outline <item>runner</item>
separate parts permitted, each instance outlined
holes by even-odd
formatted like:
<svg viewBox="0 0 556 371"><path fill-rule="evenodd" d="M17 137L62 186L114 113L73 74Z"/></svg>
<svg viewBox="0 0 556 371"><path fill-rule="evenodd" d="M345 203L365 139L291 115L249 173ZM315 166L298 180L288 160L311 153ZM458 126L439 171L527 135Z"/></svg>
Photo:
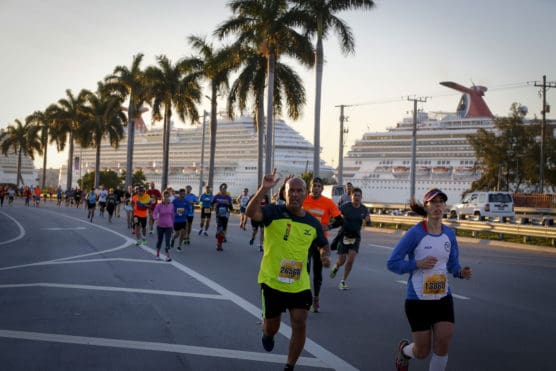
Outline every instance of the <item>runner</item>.
<svg viewBox="0 0 556 371"><path fill-rule="evenodd" d="M340 267L346 263L342 279L339 286L343 290L347 289L346 281L353 266L356 256L358 252L361 239L361 232L362 222L365 221L367 225L370 225L370 215L368 209L361 203L362 197L362 190L359 188L354 188L352 191L350 190L352 201L343 204L340 208L344 222L341 231L339 232L340 236L338 246L338 260L330 271L330 277L334 279Z"/></svg>
<svg viewBox="0 0 556 371"><path fill-rule="evenodd" d="M352 201L351 195L352 193L353 187L352 183L348 182L347 182L345 186L345 192L340 198L338 205L340 207L344 204Z"/></svg>
<svg viewBox="0 0 556 371"><path fill-rule="evenodd" d="M63 196L63 191L61 186L58 186L56 190L57 202L57 206L60 207L61 207L62 200Z"/></svg>
<svg viewBox="0 0 556 371"><path fill-rule="evenodd" d="M3 207L5 196L6 191L4 185L0 185L0 207Z"/></svg>
<svg viewBox="0 0 556 371"><path fill-rule="evenodd" d="M24 201L24 205L28 207L30 206L30 199L32 195L31 191L28 186L25 186L23 190Z"/></svg>
<svg viewBox="0 0 556 371"><path fill-rule="evenodd" d="M325 237L328 239L328 230L342 225L343 219L340 217L341 213L334 201L326 197L321 195L323 188L322 178L316 177L311 180L310 187L310 192L303 203L303 208L316 218L321 224L323 228ZM313 264L313 304L310 311L317 313L320 309L320 291L322 283L322 266L318 250L315 245L310 251L309 264ZM331 219L335 220L331 224ZM310 270L310 266L307 268Z"/></svg>
<svg viewBox="0 0 556 371"><path fill-rule="evenodd" d="M33 195L34 207L39 207L42 192L40 187L39 186L35 186L33 190Z"/></svg>
<svg viewBox="0 0 556 371"><path fill-rule="evenodd" d="M405 310L412 332L413 343L405 339L399 341L395 363L398 371L407 371L409 362L412 358L422 359L427 358L432 348L433 353L430 360L429 371L444 371L447 365L449 345L454 332L454 312L453 301L447 278L450 273L456 278L469 279L473 276L470 267L461 267L459 263L459 254L456 236L452 229L441 224L448 195L435 187L424 194L423 204L419 203L413 198L410 203L410 208L425 219L406 232L392 252L387 262L387 266L390 271L400 274L409 273L405 306Z"/></svg>
<svg viewBox="0 0 556 371"><path fill-rule="evenodd" d="M140 185L137 189L137 194L132 196L133 216L133 221L135 226L136 244L138 246L142 244L145 245L147 241L146 235L147 215L147 211L150 206L151 199L145 192L144 186Z"/></svg>
<svg viewBox="0 0 556 371"><path fill-rule="evenodd" d="M188 204L187 211L187 225L185 231L185 245L190 245L190 235L193 221L194 217L195 203L196 205L199 201L197 196L191 192L192 188L189 184L186 187L186 192L185 199Z"/></svg>
<svg viewBox="0 0 556 371"><path fill-rule="evenodd" d="M92 223L96 206L97 198L94 188L91 188L90 192L87 193L86 198L87 202L88 214L87 219L89 219Z"/></svg>
<svg viewBox="0 0 556 371"><path fill-rule="evenodd" d="M263 348L270 353L275 346L274 336L279 330L282 312L289 310L291 325L291 334L285 370L293 370L305 343L307 314L312 301L310 286L310 278L307 270L309 251L313 244L319 246L321 263L327 267L331 264L329 258L330 252L322 227L316 219L303 209L302 205L307 193L305 182L300 178L291 178L286 185L286 206L271 204L261 208L261 200L279 180L274 174L265 175L262 184L247 207L246 215L253 220L263 223L266 229L265 240L265 249L258 276L258 282L261 286L261 296L263 312L262 337Z"/></svg>
<svg viewBox="0 0 556 371"><path fill-rule="evenodd" d="M259 229L260 229L259 244L259 252L263 252L264 251L263 247L264 237L264 226L262 222L254 221L256 220L251 219L252 231L252 235L249 244L252 246L254 243L255 238ZM268 195L264 194L262 199L261 202L261 207L263 207L269 203L268 200Z"/></svg>
<svg viewBox="0 0 556 371"><path fill-rule="evenodd" d="M128 228L129 229L133 231L132 233L134 233L133 217L132 210L133 212L133 207L131 203L133 194L133 190L131 185L128 185L126 193L125 191L123 195L124 201L124 209L126 213L127 224Z"/></svg>
<svg viewBox="0 0 556 371"><path fill-rule="evenodd" d="M178 194L178 198L174 199L173 203L174 207L174 233L171 242L171 247L175 246L175 240L179 238L178 243L177 251L183 251L181 246L185 238L185 233L187 226L187 209L189 205L185 198L186 190L182 188L180 189Z"/></svg>
<svg viewBox="0 0 556 371"><path fill-rule="evenodd" d="M222 244L224 241L225 243L227 227L230 213L233 209L233 201L227 192L227 183L222 183L219 188L220 192L213 197L212 204L215 210L216 217L217 231L216 235L217 243L217 251L223 251Z"/></svg>
<svg viewBox="0 0 556 371"><path fill-rule="evenodd" d="M154 224L153 212L156 205L162 198L161 192L155 187L155 183L151 181L150 186L149 190L148 188L147 193L151 199L151 206L148 211L149 234L153 234Z"/></svg>
<svg viewBox="0 0 556 371"><path fill-rule="evenodd" d="M14 189L10 186L9 185L7 193L8 195L8 205L10 208L13 204L15 197L15 193L16 193Z"/></svg>
<svg viewBox="0 0 556 371"><path fill-rule="evenodd" d="M106 199L108 195L108 191L104 188L104 185L100 185L97 193L98 197L99 212L99 216L104 217L104 213L106 206Z"/></svg>
<svg viewBox="0 0 556 371"><path fill-rule="evenodd" d="M203 231L203 235L209 237L207 232L209 227L211 216L212 208L211 210L213 196L210 186L206 186L205 192L200 196L201 212L201 219L199 233L200 236ZM204 226L204 231L202 230Z"/></svg>
<svg viewBox="0 0 556 371"><path fill-rule="evenodd" d="M110 188L108 192L108 194L106 198L106 209L108 212L108 222L111 223L116 206L117 200L117 196L114 192L114 188Z"/></svg>
<svg viewBox="0 0 556 371"><path fill-rule="evenodd" d="M248 219L246 215L245 216L245 211L248 203L251 197L248 194L248 190L249 189L245 188L242 195L241 195L237 198L237 202L240 206L240 228L244 230L246 230L246 224Z"/></svg>
<svg viewBox="0 0 556 371"><path fill-rule="evenodd" d="M172 236L172 232L174 224L174 205L170 201L170 192L164 190L162 202L158 203L153 212L153 218L155 219L157 226L157 242L156 247L157 251L156 258L160 260L160 251L163 238L165 241L166 262L170 262L171 260L169 251L171 246L170 241Z"/></svg>

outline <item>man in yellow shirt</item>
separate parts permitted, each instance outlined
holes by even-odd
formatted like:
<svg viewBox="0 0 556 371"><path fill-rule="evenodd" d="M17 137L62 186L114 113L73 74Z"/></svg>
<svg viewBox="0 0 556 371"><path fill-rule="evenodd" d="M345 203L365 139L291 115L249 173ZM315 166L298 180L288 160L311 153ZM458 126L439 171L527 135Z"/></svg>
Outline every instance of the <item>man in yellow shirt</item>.
<svg viewBox="0 0 556 371"><path fill-rule="evenodd" d="M289 310L292 330L286 370L292 370L303 349L306 337L306 320L312 301L309 275L307 269L308 252L314 242L319 248L323 266L330 267L330 251L320 222L302 208L307 192L306 185L302 178L295 177L287 181L285 191L286 205L271 204L261 207L261 200L280 180L275 173L264 176L262 184L247 206L246 215L256 222L262 222L265 228L264 251L257 280L261 287L261 295L263 311L262 342L264 349L270 352L274 346L274 336L279 330L282 312Z"/></svg>

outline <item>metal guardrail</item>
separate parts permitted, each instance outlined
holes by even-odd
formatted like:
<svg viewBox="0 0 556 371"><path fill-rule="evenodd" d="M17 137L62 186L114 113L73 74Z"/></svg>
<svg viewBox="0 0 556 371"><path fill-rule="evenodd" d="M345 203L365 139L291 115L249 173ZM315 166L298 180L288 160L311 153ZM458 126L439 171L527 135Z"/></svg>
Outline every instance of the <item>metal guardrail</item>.
<svg viewBox="0 0 556 371"><path fill-rule="evenodd" d="M547 225L545 226L525 225L482 221L463 221L451 219L444 219L443 223L457 230L461 230L472 231L475 238L479 232L489 232L497 234L501 240L504 234L522 236L524 243L532 237L543 238L550 240L552 245L556 246L556 227ZM414 225L422 218L418 217L381 215L373 214L371 216L372 222L382 224L395 224L397 229L402 225Z"/></svg>

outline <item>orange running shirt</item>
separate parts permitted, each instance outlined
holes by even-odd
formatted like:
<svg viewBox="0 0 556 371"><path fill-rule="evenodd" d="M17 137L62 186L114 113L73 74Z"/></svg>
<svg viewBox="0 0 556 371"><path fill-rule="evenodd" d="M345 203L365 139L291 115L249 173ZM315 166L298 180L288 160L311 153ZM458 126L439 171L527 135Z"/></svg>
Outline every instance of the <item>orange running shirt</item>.
<svg viewBox="0 0 556 371"><path fill-rule="evenodd" d="M305 200L302 206L305 210L315 217L322 224L320 225L326 226L324 233L326 238L328 238L328 232L327 227L330 222L330 218L335 218L341 215L341 213L338 207L333 200L324 196L320 196L319 198L315 199L310 195L308 195Z"/></svg>
<svg viewBox="0 0 556 371"><path fill-rule="evenodd" d="M137 194L132 197L133 211L133 215L139 217L147 217L147 213L148 205L151 199L149 195L145 193L144 192L143 196L139 196L139 194ZM144 204L146 206L141 206L137 205L137 201Z"/></svg>

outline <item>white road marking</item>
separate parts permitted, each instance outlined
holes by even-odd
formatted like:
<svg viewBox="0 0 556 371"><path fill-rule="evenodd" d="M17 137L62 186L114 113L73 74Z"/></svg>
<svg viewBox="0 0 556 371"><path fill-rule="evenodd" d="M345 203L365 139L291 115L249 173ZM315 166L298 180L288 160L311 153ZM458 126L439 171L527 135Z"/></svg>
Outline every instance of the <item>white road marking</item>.
<svg viewBox="0 0 556 371"><path fill-rule="evenodd" d="M86 230L86 228L84 227L71 227L65 228L57 227L54 227L50 228L41 228L41 230L58 231L63 231L80 230Z"/></svg>
<svg viewBox="0 0 556 371"><path fill-rule="evenodd" d="M465 296L454 294L452 291L452 296L457 298L459 299L466 300L470 300L471 298ZM407 281L399 280L395 281L397 282L406 285L407 285Z"/></svg>
<svg viewBox="0 0 556 371"><path fill-rule="evenodd" d="M158 351L215 357L276 363L283 364L287 355L252 352L230 349L214 348L155 342L150 342L94 337L87 337L57 334L4 330L0 330L0 337L36 341L42 341L75 344L90 346L100 346L116 348L135 349L150 351ZM296 365L325 368L329 366L318 359L307 357L300 357Z"/></svg>
<svg viewBox="0 0 556 371"><path fill-rule="evenodd" d="M118 292L137 293L144 294L163 295L183 297L190 297L221 300L226 300L228 299L220 295L210 294L194 293L162 290L142 289L119 287L107 286L85 285L64 284L41 282L36 283L16 284L8 284L0 285L0 289L35 287L62 288L77 289L88 290L105 291Z"/></svg>
<svg viewBox="0 0 556 371"><path fill-rule="evenodd" d="M369 247L375 247L389 250L393 250L393 247L392 246L388 246L372 244L368 244Z"/></svg>
<svg viewBox="0 0 556 371"><path fill-rule="evenodd" d="M2 214L8 218L15 223L19 230L19 235L9 240L3 241L0 242L0 245L2 245L10 243L18 240L24 237L26 233L25 234L25 230L21 224L14 218L8 214L5 213L0 211L0 214Z"/></svg>

